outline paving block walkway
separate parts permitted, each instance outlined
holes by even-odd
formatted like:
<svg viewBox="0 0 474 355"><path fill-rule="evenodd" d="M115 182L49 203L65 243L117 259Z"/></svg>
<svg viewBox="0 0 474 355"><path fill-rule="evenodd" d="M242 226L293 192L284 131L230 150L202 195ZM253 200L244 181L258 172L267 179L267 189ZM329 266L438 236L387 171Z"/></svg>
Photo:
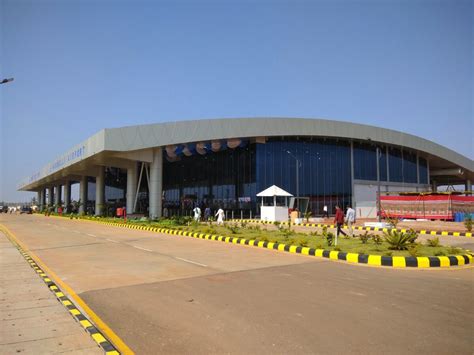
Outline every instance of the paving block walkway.
<svg viewBox="0 0 474 355"><path fill-rule="evenodd" d="M49 353L86 354L103 354L103 350L97 346L90 336L58 301L45 284L4 234L0 232L0 354L44 354Z"/></svg>

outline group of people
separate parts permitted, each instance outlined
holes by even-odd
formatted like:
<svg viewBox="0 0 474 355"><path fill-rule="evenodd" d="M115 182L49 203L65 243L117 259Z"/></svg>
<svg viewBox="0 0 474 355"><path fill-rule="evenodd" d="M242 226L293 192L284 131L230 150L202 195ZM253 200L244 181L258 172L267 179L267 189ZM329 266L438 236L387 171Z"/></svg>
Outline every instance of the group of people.
<svg viewBox="0 0 474 355"><path fill-rule="evenodd" d="M336 212L334 222L336 226L336 235L343 234L344 236L348 236L342 229L345 222L347 224L348 230L350 237L354 237L353 230L353 225L356 220L355 210L349 205L347 206L346 215L344 212L338 205L335 206Z"/></svg>
<svg viewBox="0 0 474 355"><path fill-rule="evenodd" d="M224 223L225 214L223 209L219 208L215 215L216 218L217 216L217 224L220 225ZM193 210L194 215L194 219L197 223L201 221L201 208L197 205ZM212 212L210 208L211 207L206 207L204 211L204 221L207 221L206 222L211 220Z"/></svg>

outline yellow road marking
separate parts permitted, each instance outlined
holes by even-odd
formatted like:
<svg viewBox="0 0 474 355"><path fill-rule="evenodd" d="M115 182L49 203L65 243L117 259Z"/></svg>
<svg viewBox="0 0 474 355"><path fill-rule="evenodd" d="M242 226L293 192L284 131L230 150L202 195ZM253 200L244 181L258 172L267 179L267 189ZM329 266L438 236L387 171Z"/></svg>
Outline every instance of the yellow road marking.
<svg viewBox="0 0 474 355"><path fill-rule="evenodd" d="M58 277L36 254L29 249L27 245L20 241L12 231L1 223L0 225L3 229L22 249L27 250L30 255L41 267L60 288L66 291L69 295L84 311L96 325L98 329L106 335L117 349L123 354L135 354L122 340L82 299L75 293L73 289ZM80 313L77 309L68 310L74 315L79 315ZM92 337L93 337L98 334L93 334ZM99 334L102 338L104 337Z"/></svg>

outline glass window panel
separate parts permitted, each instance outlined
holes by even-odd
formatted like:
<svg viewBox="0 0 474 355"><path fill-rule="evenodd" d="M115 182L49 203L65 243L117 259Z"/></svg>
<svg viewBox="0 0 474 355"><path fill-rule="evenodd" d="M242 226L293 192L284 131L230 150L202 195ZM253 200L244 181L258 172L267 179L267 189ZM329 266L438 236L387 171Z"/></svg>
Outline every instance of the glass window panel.
<svg viewBox="0 0 474 355"><path fill-rule="evenodd" d="M376 151L376 147L372 145L362 143L354 142L353 146L354 148L354 178L364 180L377 180L377 170Z"/></svg>
<svg viewBox="0 0 474 355"><path fill-rule="evenodd" d="M419 179L420 177L419 183L422 184L428 184L428 173L427 160L421 157L419 157Z"/></svg>
<svg viewBox="0 0 474 355"><path fill-rule="evenodd" d="M407 183L417 183L417 157L415 153L407 152L409 151L404 151L403 154L403 181Z"/></svg>
<svg viewBox="0 0 474 355"><path fill-rule="evenodd" d="M390 181L393 182L403 182L403 169L402 154L400 149L394 148L389 148L389 171Z"/></svg>

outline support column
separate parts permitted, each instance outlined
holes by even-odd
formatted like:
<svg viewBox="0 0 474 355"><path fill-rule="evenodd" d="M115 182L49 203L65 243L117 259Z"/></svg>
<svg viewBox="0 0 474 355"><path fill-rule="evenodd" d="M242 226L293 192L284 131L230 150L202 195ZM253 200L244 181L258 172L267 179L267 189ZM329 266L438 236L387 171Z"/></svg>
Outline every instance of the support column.
<svg viewBox="0 0 474 355"><path fill-rule="evenodd" d="M40 191L41 193L40 207L40 211L43 212L45 208L46 202L46 191L43 187Z"/></svg>
<svg viewBox="0 0 474 355"><path fill-rule="evenodd" d="M80 184L80 200L79 213L84 213L86 212L87 202L87 195L88 197L87 190L88 180L87 176L83 176L81 179Z"/></svg>
<svg viewBox="0 0 474 355"><path fill-rule="evenodd" d="M48 205L47 203L48 207L49 207L53 205L54 189L51 185L49 188L48 186Z"/></svg>
<svg viewBox="0 0 474 355"><path fill-rule="evenodd" d="M55 209L56 213L58 210L58 206L61 202L61 184L57 184L55 190L55 200L54 198Z"/></svg>
<svg viewBox="0 0 474 355"><path fill-rule="evenodd" d="M71 182L68 180L67 180L64 185L64 212L66 213L70 213L71 208L70 203L71 205Z"/></svg>
<svg viewBox="0 0 474 355"><path fill-rule="evenodd" d="M137 164L135 163L133 167L127 169L127 179L126 202L126 208L127 214L133 214L134 212L134 203L136 195L137 183Z"/></svg>
<svg viewBox="0 0 474 355"><path fill-rule="evenodd" d="M158 218L162 216L162 185L163 159L162 148L154 148L153 151L153 160L150 166L150 180L149 203L149 217L152 219Z"/></svg>
<svg viewBox="0 0 474 355"><path fill-rule="evenodd" d="M432 192L436 192L437 190L437 182L433 180L431 185L432 191Z"/></svg>
<svg viewBox="0 0 474 355"><path fill-rule="evenodd" d="M465 186L465 190L471 192L472 190L472 184L471 180L467 179L469 180L466 180ZM471 195L471 193L468 193L468 195Z"/></svg>
<svg viewBox="0 0 474 355"><path fill-rule="evenodd" d="M105 169L103 166L99 167L99 173L97 177L96 178L96 189L95 210L95 216L99 216L103 214L105 197Z"/></svg>
<svg viewBox="0 0 474 355"><path fill-rule="evenodd" d="M42 192L40 189L37 193L37 202L38 210L41 211L41 206Z"/></svg>

